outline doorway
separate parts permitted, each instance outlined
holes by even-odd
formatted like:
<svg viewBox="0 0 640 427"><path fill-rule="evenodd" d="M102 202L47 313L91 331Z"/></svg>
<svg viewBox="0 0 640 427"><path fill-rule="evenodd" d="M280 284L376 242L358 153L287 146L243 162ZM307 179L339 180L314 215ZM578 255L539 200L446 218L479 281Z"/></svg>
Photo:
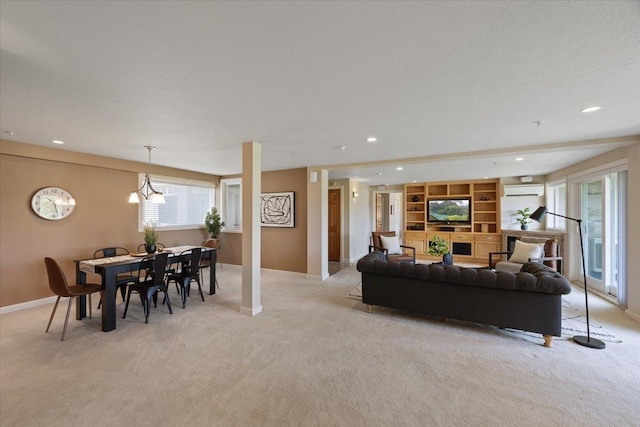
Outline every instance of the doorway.
<svg viewBox="0 0 640 427"><path fill-rule="evenodd" d="M398 236L402 236L403 224L402 206L403 204L403 192L379 192L375 194L375 205L376 231L395 231Z"/></svg>
<svg viewBox="0 0 640 427"><path fill-rule="evenodd" d="M340 197L341 193L341 189L330 189L328 197L328 261L340 261L341 253L341 202Z"/></svg>

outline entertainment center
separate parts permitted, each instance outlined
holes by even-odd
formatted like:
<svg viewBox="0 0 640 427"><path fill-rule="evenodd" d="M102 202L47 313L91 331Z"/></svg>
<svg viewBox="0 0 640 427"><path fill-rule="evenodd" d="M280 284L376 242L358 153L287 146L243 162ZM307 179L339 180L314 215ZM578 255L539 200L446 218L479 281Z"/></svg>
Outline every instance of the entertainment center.
<svg viewBox="0 0 640 427"><path fill-rule="evenodd" d="M489 253L501 251L501 239L499 183L497 179L474 181L461 181L405 184L405 245L416 247L416 255L422 258L436 259L425 254L429 242L437 235L446 240L455 259L468 262L488 262Z"/></svg>

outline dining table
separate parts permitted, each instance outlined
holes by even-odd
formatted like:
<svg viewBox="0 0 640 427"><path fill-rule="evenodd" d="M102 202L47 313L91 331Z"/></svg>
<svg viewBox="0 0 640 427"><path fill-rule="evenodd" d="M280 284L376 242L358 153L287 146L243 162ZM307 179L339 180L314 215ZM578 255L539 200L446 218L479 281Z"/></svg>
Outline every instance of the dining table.
<svg viewBox="0 0 640 427"><path fill-rule="evenodd" d="M102 289L101 293L102 301L102 330L106 332L116 330L116 302L117 286L116 279L119 274L137 271L141 269L152 268L154 263L153 254L141 253L137 254L122 255L111 257L74 260L76 267L76 284L87 284L87 274L97 275L101 277ZM190 250L197 247L202 248L202 257L210 260L210 295L215 294L217 249L200 246L178 246L164 248L162 252L169 252L169 263L186 261L190 255ZM82 296L77 298L76 309L76 318L79 320L86 317L86 297Z"/></svg>

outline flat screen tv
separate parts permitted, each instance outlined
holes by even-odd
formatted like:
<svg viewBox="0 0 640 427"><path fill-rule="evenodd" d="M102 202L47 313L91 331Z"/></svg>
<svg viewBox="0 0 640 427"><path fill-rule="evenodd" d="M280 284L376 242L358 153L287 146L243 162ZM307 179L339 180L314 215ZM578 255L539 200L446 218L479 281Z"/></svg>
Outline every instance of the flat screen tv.
<svg viewBox="0 0 640 427"><path fill-rule="evenodd" d="M471 224L471 219L470 198L442 199L428 198L427 211L428 216L427 222L437 224Z"/></svg>

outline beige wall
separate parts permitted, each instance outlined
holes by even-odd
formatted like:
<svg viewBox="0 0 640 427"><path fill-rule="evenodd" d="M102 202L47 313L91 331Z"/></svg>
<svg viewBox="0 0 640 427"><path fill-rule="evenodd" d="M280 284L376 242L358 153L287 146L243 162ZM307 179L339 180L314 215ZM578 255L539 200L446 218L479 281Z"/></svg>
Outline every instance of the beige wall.
<svg viewBox="0 0 640 427"><path fill-rule="evenodd" d="M261 259L263 268L305 273L307 272L307 197L306 168L266 172L262 172L262 193L272 192L295 191L295 228L262 227L261 244L262 250ZM220 253L222 262L240 265L242 261L242 237L241 233L223 232L220 237L222 246Z"/></svg>
<svg viewBox="0 0 640 427"><path fill-rule="evenodd" d="M64 269L70 284L75 282L74 259L92 257L95 250L106 246L122 246L135 251L143 239L137 229L138 205L127 203L129 193L137 188L138 173L147 169L145 164L76 153L62 150L0 140L0 307L48 297L52 295L49 289L43 259L47 256L56 259ZM35 191L46 186L60 187L70 192L76 200L77 205L70 217L57 221L47 221L35 215L30 208L30 199ZM202 243L207 233L202 229L160 232L160 241L167 246ZM163 175L217 182L219 177L168 168L154 167L152 171Z"/></svg>

